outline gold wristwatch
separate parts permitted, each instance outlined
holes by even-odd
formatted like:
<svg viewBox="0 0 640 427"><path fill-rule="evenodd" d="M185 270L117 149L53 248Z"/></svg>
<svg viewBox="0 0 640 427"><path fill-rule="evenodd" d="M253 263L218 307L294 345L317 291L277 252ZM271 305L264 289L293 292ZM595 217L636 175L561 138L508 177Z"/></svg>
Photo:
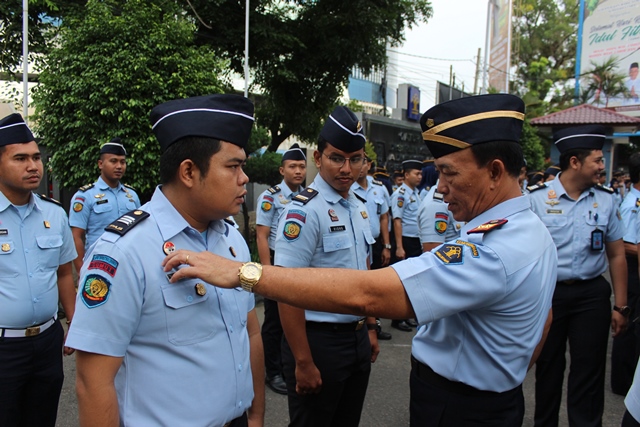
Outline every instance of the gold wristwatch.
<svg viewBox="0 0 640 427"><path fill-rule="evenodd" d="M252 262L247 262L240 267L238 275L242 289L248 292L253 292L253 288L259 281L261 277L262 273L262 265L258 263Z"/></svg>

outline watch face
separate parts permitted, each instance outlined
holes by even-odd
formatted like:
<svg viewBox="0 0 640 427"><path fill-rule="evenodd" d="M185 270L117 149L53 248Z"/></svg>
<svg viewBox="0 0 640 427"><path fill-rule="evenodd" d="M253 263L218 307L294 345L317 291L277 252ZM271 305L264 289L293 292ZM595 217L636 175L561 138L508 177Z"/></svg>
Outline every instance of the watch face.
<svg viewBox="0 0 640 427"><path fill-rule="evenodd" d="M244 277L248 280L254 280L260 277L260 269L254 264L247 264L243 269L242 273Z"/></svg>

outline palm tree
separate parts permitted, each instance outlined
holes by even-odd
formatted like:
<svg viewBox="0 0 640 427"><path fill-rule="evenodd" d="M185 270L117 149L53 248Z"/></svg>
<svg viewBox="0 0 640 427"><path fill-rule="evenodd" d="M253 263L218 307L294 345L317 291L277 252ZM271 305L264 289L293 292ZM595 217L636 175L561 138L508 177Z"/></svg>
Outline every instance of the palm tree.
<svg viewBox="0 0 640 427"><path fill-rule="evenodd" d="M617 71L617 57L613 56L599 65L591 60L592 69L585 74L588 75L586 87L581 96L583 102L602 105L606 108L610 100L621 97L627 97L629 92L625 85L626 75Z"/></svg>

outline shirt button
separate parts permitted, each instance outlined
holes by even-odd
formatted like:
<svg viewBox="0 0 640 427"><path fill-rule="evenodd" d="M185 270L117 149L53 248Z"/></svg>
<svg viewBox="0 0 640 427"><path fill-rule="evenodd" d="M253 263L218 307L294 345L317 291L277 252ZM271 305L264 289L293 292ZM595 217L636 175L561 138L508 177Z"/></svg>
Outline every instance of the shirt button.
<svg viewBox="0 0 640 427"><path fill-rule="evenodd" d="M242 370L242 364L239 364L238 367L238 371L241 372Z"/></svg>
<svg viewBox="0 0 640 427"><path fill-rule="evenodd" d="M29 253L29 249L25 249L25 253Z"/></svg>
<svg viewBox="0 0 640 427"><path fill-rule="evenodd" d="M187 301L188 302L192 302L193 300L193 298L190 294L189 297L188 295L186 299Z"/></svg>
<svg viewBox="0 0 640 427"><path fill-rule="evenodd" d="M233 327L234 326L230 326L229 329L229 330L232 334L234 332Z"/></svg>
<svg viewBox="0 0 640 427"><path fill-rule="evenodd" d="M242 401L239 401L238 403L238 407L242 407Z"/></svg>
<svg viewBox="0 0 640 427"><path fill-rule="evenodd" d="M35 303L39 302L38 301L38 299L37 298L33 298L32 302L33 301Z"/></svg>
<svg viewBox="0 0 640 427"><path fill-rule="evenodd" d="M29 277L33 277L33 273L29 273Z"/></svg>

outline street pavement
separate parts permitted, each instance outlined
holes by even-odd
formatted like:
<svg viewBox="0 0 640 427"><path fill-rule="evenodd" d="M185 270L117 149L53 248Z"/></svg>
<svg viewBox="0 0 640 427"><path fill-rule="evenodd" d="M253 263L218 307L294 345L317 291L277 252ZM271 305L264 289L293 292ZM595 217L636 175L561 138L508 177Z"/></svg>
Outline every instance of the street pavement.
<svg viewBox="0 0 640 427"><path fill-rule="evenodd" d="M409 382L411 342L414 333L398 331L390 327L390 321L383 319L383 329L394 336L391 341L380 341L381 353L373 367L360 425L362 427L401 427L409 425ZM74 355L64 359L65 379L59 407L57 427L73 427L78 425L77 402L74 389L75 373ZM288 425L287 398L266 388L266 406L265 427L281 427ZM619 427L624 411L623 397L614 394L610 391L609 378L609 366L607 366L607 375L605 389L605 412L603 418L603 427ZM534 403L534 367L529 373L524 383L526 410L524 426L532 426ZM568 427L565 396L560 412L560 427ZM257 303L258 315L262 321L263 309L262 303ZM188 427L189 423L186 418L183 426Z"/></svg>

